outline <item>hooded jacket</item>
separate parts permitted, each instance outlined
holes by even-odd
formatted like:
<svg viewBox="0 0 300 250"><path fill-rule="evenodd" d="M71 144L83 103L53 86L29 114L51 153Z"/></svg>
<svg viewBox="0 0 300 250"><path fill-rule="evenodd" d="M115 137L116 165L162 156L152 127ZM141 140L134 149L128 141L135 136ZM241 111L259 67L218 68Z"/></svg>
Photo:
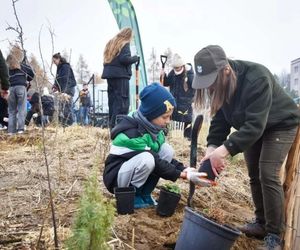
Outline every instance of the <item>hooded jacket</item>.
<svg viewBox="0 0 300 250"><path fill-rule="evenodd" d="M124 45L119 54L109 63L105 63L102 75L102 79L121 78L123 78L130 79L130 78L132 74L131 66L132 64L137 62L139 57L135 56L131 56L130 45L129 43L128 43Z"/></svg>
<svg viewBox="0 0 300 250"><path fill-rule="evenodd" d="M173 159L171 163L168 162L159 158L158 153L162 144L165 142L165 137L163 131L158 134L156 142L153 140L151 136L137 120L129 116L124 116L112 131L111 135L112 143L110 153L105 162L105 167L103 175L104 184L111 193L113 193L113 189L118 186L117 181L118 173L123 163L135 156L143 152L148 152L152 154L155 160L155 167L153 173L162 178L173 181L177 180L184 168L183 164Z"/></svg>
<svg viewBox="0 0 300 250"><path fill-rule="evenodd" d="M74 75L73 71L69 63L60 63L57 67L56 80L54 85L54 89L55 88L62 93L65 93L71 96L74 96L75 92L76 81Z"/></svg>
<svg viewBox="0 0 300 250"><path fill-rule="evenodd" d="M263 135L265 131L276 130L284 130L293 128L299 125L300 121L300 110L293 101L280 86L276 81L272 73L264 66L256 63L236 60L229 60L230 65L236 73L237 77L237 88L229 103L225 103L212 119L207 140L209 145L221 146L223 143L232 156L233 156L248 149ZM229 137L231 127L234 127L237 131L233 132Z"/></svg>

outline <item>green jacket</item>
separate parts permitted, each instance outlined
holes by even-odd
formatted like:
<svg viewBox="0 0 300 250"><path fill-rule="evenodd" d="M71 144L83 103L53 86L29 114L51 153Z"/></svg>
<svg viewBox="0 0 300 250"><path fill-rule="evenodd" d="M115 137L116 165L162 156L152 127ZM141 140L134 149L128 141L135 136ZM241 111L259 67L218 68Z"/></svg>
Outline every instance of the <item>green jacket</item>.
<svg viewBox="0 0 300 250"><path fill-rule="evenodd" d="M236 73L237 77L237 89L229 104L225 103L212 119L207 140L208 144L217 146L224 145L233 157L238 153L243 152L253 145L263 134L267 130L284 130L295 127L300 124L300 111L293 101L280 86L276 81L270 71L262 65L255 63L244 61L234 60L229 60L230 65ZM231 127L233 127L237 130L230 135Z"/></svg>
<svg viewBox="0 0 300 250"><path fill-rule="evenodd" d="M0 73L1 85L1 89L6 90L8 90L9 86L9 82L8 69L4 58L0 49Z"/></svg>

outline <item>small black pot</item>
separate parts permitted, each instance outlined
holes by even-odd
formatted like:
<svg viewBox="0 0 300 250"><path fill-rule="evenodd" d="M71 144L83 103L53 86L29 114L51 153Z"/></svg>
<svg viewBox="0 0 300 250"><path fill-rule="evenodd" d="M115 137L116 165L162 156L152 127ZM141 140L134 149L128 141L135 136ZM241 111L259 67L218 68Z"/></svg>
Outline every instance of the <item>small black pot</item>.
<svg viewBox="0 0 300 250"><path fill-rule="evenodd" d="M134 212L134 205L135 191L135 187L131 186L132 187L118 187L114 188L114 192L116 199L117 210L118 214L124 215L125 214L133 214Z"/></svg>
<svg viewBox="0 0 300 250"><path fill-rule="evenodd" d="M211 163L209 159L207 160L206 160L201 164L199 169L198 172L202 172L207 173L207 177L206 178L210 180L215 181L216 177L212 169Z"/></svg>
<svg viewBox="0 0 300 250"><path fill-rule="evenodd" d="M158 205L156 209L157 214L161 216L168 217L173 215L182 195L171 192L162 187L160 190L160 193L158 201Z"/></svg>

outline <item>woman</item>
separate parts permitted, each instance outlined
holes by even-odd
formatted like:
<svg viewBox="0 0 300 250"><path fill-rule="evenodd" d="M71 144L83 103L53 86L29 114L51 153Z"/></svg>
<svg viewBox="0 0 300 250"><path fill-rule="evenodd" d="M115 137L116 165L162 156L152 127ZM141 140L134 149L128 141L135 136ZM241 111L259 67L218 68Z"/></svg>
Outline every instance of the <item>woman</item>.
<svg viewBox="0 0 300 250"><path fill-rule="evenodd" d="M195 106L202 107L207 98L210 99L212 119L207 140L207 151L203 160L210 159L213 171L216 175L220 174L225 167L224 160L228 154L233 156L243 151L249 173L251 190L255 208L255 220L240 229L247 235L260 238L265 236L265 246L261 249L282 249L281 235L283 231L284 217L284 195L279 176L281 166L295 138L297 128L300 121L300 112L296 105L275 80L271 72L262 65L251 62L227 59L225 53L221 47L212 45L204 48L194 56L196 74L192 85L196 90ZM235 127L236 131L230 134L231 127Z"/></svg>
<svg viewBox="0 0 300 250"><path fill-rule="evenodd" d="M131 28L124 28L114 37L108 42L105 48L104 53L104 67L102 77L103 79L107 79L108 87L109 120L111 130L115 125L116 116L122 114L127 114L129 110L129 81L132 75L131 64L138 62L138 56L131 56L130 45L133 35Z"/></svg>
<svg viewBox="0 0 300 250"><path fill-rule="evenodd" d="M24 129L26 112L27 90L27 82L30 82L34 77L34 73L31 67L25 64L21 64L21 60L19 60L14 54L9 54L6 61L8 65L9 71L9 80L10 84L8 102L8 111L9 115L8 128L8 134L13 135L16 133L20 134L24 133Z"/></svg>
<svg viewBox="0 0 300 250"><path fill-rule="evenodd" d="M73 98L75 91L76 82L73 71L70 65L66 60L66 59L61 56L59 52L53 55L53 63L57 66L57 70L55 82L53 86L53 92L59 91L58 92L62 93L60 102L59 107L59 120L63 126L69 126L73 124L73 114L72 112Z"/></svg>
<svg viewBox="0 0 300 250"><path fill-rule="evenodd" d="M194 95L194 91L192 87L192 83L194 74L191 64L186 64L181 57L176 53L173 58L172 66L173 68L170 73L166 76L165 72L162 72L161 75L164 75L164 86L170 87L170 91L175 98L177 105L172 116L172 120L180 122L184 122L184 137L190 139L191 135L192 109L192 104Z"/></svg>

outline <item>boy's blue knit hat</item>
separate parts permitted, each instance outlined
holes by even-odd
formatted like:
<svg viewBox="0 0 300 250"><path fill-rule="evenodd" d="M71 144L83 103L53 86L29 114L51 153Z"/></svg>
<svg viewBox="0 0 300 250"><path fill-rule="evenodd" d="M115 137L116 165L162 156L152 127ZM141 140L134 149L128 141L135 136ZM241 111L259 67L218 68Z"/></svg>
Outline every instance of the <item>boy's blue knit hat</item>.
<svg viewBox="0 0 300 250"><path fill-rule="evenodd" d="M175 100L172 94L162 86L158 83L152 83L144 88L141 92L140 95L141 104L139 108L140 112L150 121L154 119L175 108L176 104Z"/></svg>

